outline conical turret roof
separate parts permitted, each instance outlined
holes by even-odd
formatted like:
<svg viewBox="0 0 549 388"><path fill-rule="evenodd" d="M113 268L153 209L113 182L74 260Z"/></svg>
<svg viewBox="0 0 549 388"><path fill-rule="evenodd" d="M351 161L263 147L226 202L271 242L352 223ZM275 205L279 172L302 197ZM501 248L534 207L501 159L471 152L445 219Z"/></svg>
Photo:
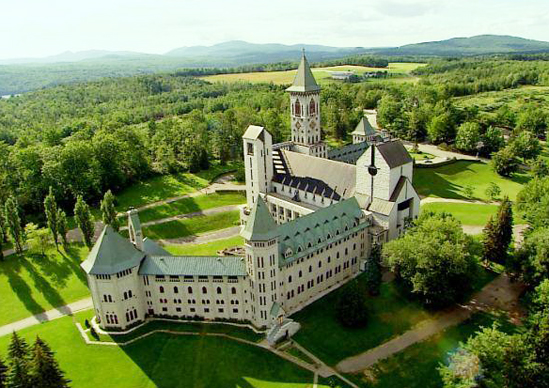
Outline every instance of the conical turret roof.
<svg viewBox="0 0 549 388"><path fill-rule="evenodd" d="M368 136L375 135L376 131L366 117L362 117L362 118L351 135L364 135Z"/></svg>
<svg viewBox="0 0 549 388"><path fill-rule="evenodd" d="M292 86L286 89L287 91L292 92L311 92L320 91L320 88L315 79L311 70L310 66L304 53L303 53L300 65L299 64L298 70L293 82Z"/></svg>
<svg viewBox="0 0 549 388"><path fill-rule="evenodd" d="M269 212L267 206L262 198L258 196L254 207L246 224L241 233L241 236L250 241L265 241L270 240L278 236L278 226Z"/></svg>

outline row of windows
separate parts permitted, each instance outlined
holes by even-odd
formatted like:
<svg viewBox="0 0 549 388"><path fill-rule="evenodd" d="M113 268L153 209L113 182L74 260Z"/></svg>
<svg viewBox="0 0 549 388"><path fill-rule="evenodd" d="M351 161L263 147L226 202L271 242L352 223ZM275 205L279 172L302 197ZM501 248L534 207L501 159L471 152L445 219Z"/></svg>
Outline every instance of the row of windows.
<svg viewBox="0 0 549 388"><path fill-rule="evenodd" d="M126 321L129 322L136 320L138 317L138 315L136 310L134 307L134 309L128 312L126 312Z"/></svg>
<svg viewBox="0 0 549 388"><path fill-rule="evenodd" d="M122 277L130 275L132 273L132 269L129 269L119 272L116 274L117 278L122 278Z"/></svg>
<svg viewBox="0 0 549 388"><path fill-rule="evenodd" d="M168 278L170 282L177 282L181 281L182 276L184 282L194 282L196 276L188 275L179 276L175 275L170 275ZM158 282L166 282L166 275L155 275L155 280ZM238 276L227 276L228 283L233 283L238 281ZM197 277L199 282L209 282L209 277L201 275ZM224 278L223 276L212 276L213 282L223 282ZM149 286L149 281L147 275L144 278L144 284Z"/></svg>
<svg viewBox="0 0 549 388"><path fill-rule="evenodd" d="M233 308L232 311L234 314L238 314L239 310L237 308ZM203 311L206 314L210 313L210 309L208 308L204 308ZM224 314L224 309L222 308L218 308L218 313ZM196 309L195 308L191 308L188 310L192 313L196 313ZM176 312L182 312L182 308L178 307L175 308ZM167 307L163 307L162 310L164 312L168 312L168 308Z"/></svg>
<svg viewBox="0 0 549 388"><path fill-rule="evenodd" d="M308 106L304 106L303 109L301 104L299 100L296 100L294 104L292 104L292 115L300 117L302 116L302 113L308 115L315 115L318 110L318 103L315 102L314 99L311 99Z"/></svg>
<svg viewBox="0 0 549 388"><path fill-rule="evenodd" d="M96 277L96 279L101 280L110 280L111 276L112 275L95 275Z"/></svg>
<svg viewBox="0 0 549 388"><path fill-rule="evenodd" d="M177 294L179 293L179 289L177 286L173 287L173 293ZM187 293L189 294L193 294L193 288L189 286L187 289ZM218 294L222 294L222 290L221 286L216 288L216 293ZM161 293L165 293L165 289L163 285L159 287L159 292ZM237 294L237 291L235 287L231 287L231 294ZM202 294L206 294L208 293L206 287L202 287ZM147 296L150 296L150 292L149 295Z"/></svg>

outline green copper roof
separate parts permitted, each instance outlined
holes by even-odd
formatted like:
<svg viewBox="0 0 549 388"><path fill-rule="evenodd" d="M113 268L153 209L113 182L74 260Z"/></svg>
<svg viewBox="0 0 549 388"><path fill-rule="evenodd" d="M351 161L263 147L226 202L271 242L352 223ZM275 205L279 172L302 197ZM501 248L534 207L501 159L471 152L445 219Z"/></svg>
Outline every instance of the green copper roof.
<svg viewBox="0 0 549 388"><path fill-rule="evenodd" d="M150 255L159 256L171 256L171 254L164 249L156 242L155 241L148 238L145 238L143 242L143 250L146 254Z"/></svg>
<svg viewBox="0 0 549 388"><path fill-rule="evenodd" d="M247 240L254 241L266 241L277 237L277 225L271 215L263 199L259 196L258 196L254 207L246 224L241 233L241 236Z"/></svg>
<svg viewBox="0 0 549 388"><path fill-rule="evenodd" d="M147 256L143 262L139 271L139 275L163 275L182 276L186 275L191 276L245 276L246 272L245 263L243 257L223 256L216 257L200 256Z"/></svg>
<svg viewBox="0 0 549 388"><path fill-rule="evenodd" d="M81 265L84 270L89 274L114 274L124 270L138 266L145 255L144 253L135 248L133 244L128 240L124 238L114 231L111 226L106 226L103 230L97 241L93 247L87 258Z"/></svg>
<svg viewBox="0 0 549 388"><path fill-rule="evenodd" d="M293 82L292 86L285 90L292 92L309 92L320 91L320 87L318 86L311 70L308 62L304 53L303 55L298 70Z"/></svg>
<svg viewBox="0 0 549 388"><path fill-rule="evenodd" d="M362 117L362 118L351 135L361 135L368 136L375 135L376 131L372 126L368 119L364 117Z"/></svg>

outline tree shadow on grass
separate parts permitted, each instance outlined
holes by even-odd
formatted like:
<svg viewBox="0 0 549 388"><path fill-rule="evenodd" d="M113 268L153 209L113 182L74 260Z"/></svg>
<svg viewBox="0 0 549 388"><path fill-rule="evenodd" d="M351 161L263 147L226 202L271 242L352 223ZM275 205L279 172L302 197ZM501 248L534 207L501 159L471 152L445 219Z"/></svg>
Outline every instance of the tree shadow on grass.
<svg viewBox="0 0 549 388"><path fill-rule="evenodd" d="M51 306L57 307L65 305L66 303L64 299L57 290L38 270L29 260L23 259L20 264L27 270L30 275L35 287L45 298L49 302Z"/></svg>
<svg viewBox="0 0 549 388"><path fill-rule="evenodd" d="M8 279L8 284L17 297L23 304L26 310L33 315L44 311L44 307L39 304L32 296L32 290L24 279L20 276L20 272L23 267L21 264L25 259L15 255L11 255L0 267L0 274L6 275Z"/></svg>

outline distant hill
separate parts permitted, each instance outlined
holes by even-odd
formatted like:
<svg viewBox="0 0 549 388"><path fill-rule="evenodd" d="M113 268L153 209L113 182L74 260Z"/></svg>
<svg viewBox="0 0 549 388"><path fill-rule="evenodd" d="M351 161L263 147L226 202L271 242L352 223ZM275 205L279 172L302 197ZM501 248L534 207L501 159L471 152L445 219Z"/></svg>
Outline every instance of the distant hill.
<svg viewBox="0 0 549 388"><path fill-rule="evenodd" d="M369 51L382 55L414 55L437 56L452 56L475 55L515 53L530 53L549 52L549 42L540 41L511 36L497 35L481 35L470 37L459 37L446 40L419 43L415 44L411 44L399 47L383 49L373 49Z"/></svg>

